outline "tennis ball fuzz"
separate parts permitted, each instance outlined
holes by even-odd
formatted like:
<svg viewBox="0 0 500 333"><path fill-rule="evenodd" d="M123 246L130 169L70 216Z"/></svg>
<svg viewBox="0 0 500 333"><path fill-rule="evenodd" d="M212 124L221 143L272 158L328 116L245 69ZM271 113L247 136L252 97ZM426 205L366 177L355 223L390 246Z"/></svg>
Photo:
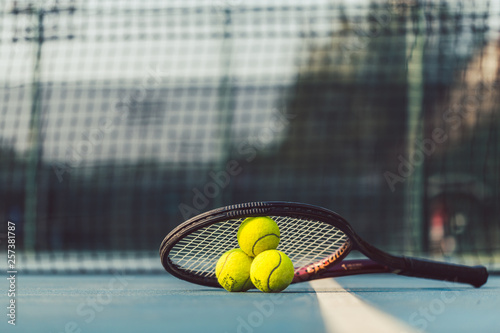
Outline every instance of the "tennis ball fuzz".
<svg viewBox="0 0 500 333"><path fill-rule="evenodd" d="M261 253L254 258L250 270L251 281L255 287L264 292L279 292L287 288L293 280L294 274L294 267L290 258L283 252L276 250L268 250Z"/></svg>
<svg viewBox="0 0 500 333"><path fill-rule="evenodd" d="M244 220L239 227L237 234L238 243L240 247L245 253L251 257L255 257L260 253L264 251L277 248L280 238L280 231L276 222L272 218L261 216L263 217L251 217Z"/></svg>
<svg viewBox="0 0 500 333"><path fill-rule="evenodd" d="M226 252L220 257L216 265L216 271L215 273L218 281L221 286L228 291L233 292L239 292L246 291L253 287L250 277L250 269L253 259L240 249L234 249Z"/></svg>

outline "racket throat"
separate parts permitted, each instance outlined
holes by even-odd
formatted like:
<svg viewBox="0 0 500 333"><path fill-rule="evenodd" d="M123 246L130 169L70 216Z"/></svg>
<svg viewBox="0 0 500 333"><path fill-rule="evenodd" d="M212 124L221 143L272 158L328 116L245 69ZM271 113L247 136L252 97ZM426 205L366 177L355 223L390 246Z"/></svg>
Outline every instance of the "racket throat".
<svg viewBox="0 0 500 333"><path fill-rule="evenodd" d="M314 279L314 277L321 274L321 272L334 265L335 265L343 260L351 250L352 244L348 239L344 244L332 254L325 258L313 263L295 270L295 274L292 283L302 282Z"/></svg>

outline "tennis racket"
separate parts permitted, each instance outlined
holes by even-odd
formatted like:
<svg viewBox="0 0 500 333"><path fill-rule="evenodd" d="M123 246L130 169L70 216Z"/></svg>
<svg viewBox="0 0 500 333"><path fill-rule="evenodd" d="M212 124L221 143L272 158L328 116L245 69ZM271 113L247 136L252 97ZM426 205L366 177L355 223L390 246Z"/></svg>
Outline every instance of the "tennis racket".
<svg viewBox="0 0 500 333"><path fill-rule="evenodd" d="M478 288L487 281L488 273L485 267L481 266L472 267L388 254L369 244L358 236L347 221L335 212L320 207L307 204L286 202L252 202L215 209L191 218L178 226L167 235L160 246L160 255L163 266L171 274L186 281L210 287L220 287L215 275L215 266L220 256L225 252L238 246L236 234L240 224L246 217L268 216L277 222L280 229L280 242L277 249L287 254L294 264L295 274L292 283L296 283L324 278L373 273L392 273L407 276L466 283ZM351 250L357 250L369 259L360 260L343 260Z"/></svg>

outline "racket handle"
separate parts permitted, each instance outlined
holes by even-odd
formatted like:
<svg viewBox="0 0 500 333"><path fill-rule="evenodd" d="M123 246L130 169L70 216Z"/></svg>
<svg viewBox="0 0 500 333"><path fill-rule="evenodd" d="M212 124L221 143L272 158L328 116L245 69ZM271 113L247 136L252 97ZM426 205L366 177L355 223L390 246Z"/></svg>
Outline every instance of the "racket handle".
<svg viewBox="0 0 500 333"><path fill-rule="evenodd" d="M468 283L475 287L479 287L486 283L488 276L487 269L483 266L475 266L473 267L461 265L437 262L429 260L412 258L403 256L406 268L396 274L408 276L434 279L455 282Z"/></svg>

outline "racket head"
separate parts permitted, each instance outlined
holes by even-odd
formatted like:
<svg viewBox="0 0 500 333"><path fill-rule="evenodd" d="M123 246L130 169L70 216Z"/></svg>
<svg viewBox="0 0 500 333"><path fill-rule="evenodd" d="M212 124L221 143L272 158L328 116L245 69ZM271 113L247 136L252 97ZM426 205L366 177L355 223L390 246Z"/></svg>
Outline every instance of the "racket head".
<svg viewBox="0 0 500 333"><path fill-rule="evenodd" d="M215 276L215 267L219 258L224 252L238 247L236 234L240 224L246 217L268 216L275 220L280 229L280 243L277 249L287 254L293 262L295 270L294 283L321 277L323 272L330 269L342 260L350 251L358 238L347 221L338 214L324 208L306 204L286 202L253 202L219 208L199 215L188 220L180 225L167 235L160 246L160 255L163 266L171 274L181 279L202 285L214 287L220 287Z"/></svg>

